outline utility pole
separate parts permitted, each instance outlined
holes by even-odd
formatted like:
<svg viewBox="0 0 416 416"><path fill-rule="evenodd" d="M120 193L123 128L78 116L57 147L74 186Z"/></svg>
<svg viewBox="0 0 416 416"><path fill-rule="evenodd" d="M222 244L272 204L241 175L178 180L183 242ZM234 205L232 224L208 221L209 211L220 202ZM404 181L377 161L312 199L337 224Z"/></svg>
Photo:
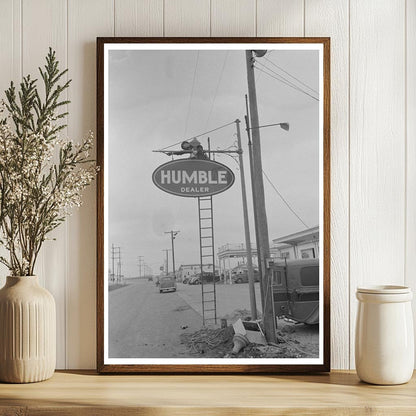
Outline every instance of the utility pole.
<svg viewBox="0 0 416 416"><path fill-rule="evenodd" d="M245 177L243 160L242 153L241 137L240 128L240 120L236 120L237 139L239 154L238 153L239 160L239 164L242 196L243 214L244 219L245 241L247 261L247 266L249 285L250 302L251 312L251 316L252 320L257 320L257 309L255 292L254 277L253 267L252 260L252 253L251 246L249 225L247 203L247 199L245 183Z"/></svg>
<svg viewBox="0 0 416 416"><path fill-rule="evenodd" d="M271 275L267 262L270 257L270 253L268 227L265 203L262 162L258 113L255 81L253 61L253 50L246 50L246 56L247 76L250 114L252 130L253 170L253 183L255 186L256 199L253 201L256 206L255 214L257 218L259 245L258 249L260 254L259 265L264 292L263 319L266 337L269 342L276 342L276 334Z"/></svg>
<svg viewBox="0 0 416 416"><path fill-rule="evenodd" d="M118 255L117 272L117 278L120 283L122 279L122 271L121 254L121 248L119 247L117 247L118 251Z"/></svg>
<svg viewBox="0 0 416 416"><path fill-rule="evenodd" d="M119 246L115 246L112 243L111 252L112 272L110 276L111 280L114 281L121 281L121 273L122 275L121 268L122 265L121 260L121 249ZM117 272L116 270L115 268L117 268Z"/></svg>
<svg viewBox="0 0 416 416"><path fill-rule="evenodd" d="M111 280L114 281L115 278L114 269L115 254L114 247L114 243L112 243L111 252L112 268Z"/></svg>
<svg viewBox="0 0 416 416"><path fill-rule="evenodd" d="M143 277L142 276L142 265L144 262L143 260L144 256L138 256L138 260L139 264L138 263L139 269L139 278Z"/></svg>
<svg viewBox="0 0 416 416"><path fill-rule="evenodd" d="M260 245L258 232L257 215L256 205L254 201L256 201L256 195L255 191L253 159L253 155L252 146L250 126L249 118L248 99L247 95L245 95L246 109L245 121L246 125L246 129L248 138L248 142L250 170L251 183L252 193L253 207L255 227L256 246L257 254L257 259L260 275L260 288L261 300L262 308L264 309L265 302L264 297L264 283L262 277L262 272L260 268L260 258L261 258L259 249Z"/></svg>
<svg viewBox="0 0 416 416"><path fill-rule="evenodd" d="M173 270L175 281L176 279L176 274L175 261L174 242L176 235L181 231L170 230L172 231L165 232L165 234L170 234L171 238L171 244L173 268Z"/></svg>
<svg viewBox="0 0 416 416"><path fill-rule="evenodd" d="M164 249L161 251L164 251L166 255L166 277L168 274L168 270L169 256L168 254L171 249Z"/></svg>

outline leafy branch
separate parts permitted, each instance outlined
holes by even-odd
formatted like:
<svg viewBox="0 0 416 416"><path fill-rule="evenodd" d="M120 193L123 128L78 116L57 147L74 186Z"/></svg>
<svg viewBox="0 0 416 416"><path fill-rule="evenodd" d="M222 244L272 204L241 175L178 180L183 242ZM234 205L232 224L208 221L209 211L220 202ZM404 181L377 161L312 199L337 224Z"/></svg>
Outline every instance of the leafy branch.
<svg viewBox="0 0 416 416"><path fill-rule="evenodd" d="M43 94L38 91L37 79L33 79L28 75L24 77L18 91L12 81L10 86L5 92L7 100L0 109L0 244L9 251L9 260L1 255L0 262L7 266L13 275L32 275L39 252L48 234L61 224L70 213L72 207L81 205L81 193L94 179L96 172L95 162L90 159L89 152L93 144L92 133L79 144L59 139L59 132L67 126L61 121L69 114L64 110L69 101L60 98L70 85L71 80L63 81L67 70L60 71L55 52L50 48L46 58L46 65L38 70L43 83Z"/></svg>

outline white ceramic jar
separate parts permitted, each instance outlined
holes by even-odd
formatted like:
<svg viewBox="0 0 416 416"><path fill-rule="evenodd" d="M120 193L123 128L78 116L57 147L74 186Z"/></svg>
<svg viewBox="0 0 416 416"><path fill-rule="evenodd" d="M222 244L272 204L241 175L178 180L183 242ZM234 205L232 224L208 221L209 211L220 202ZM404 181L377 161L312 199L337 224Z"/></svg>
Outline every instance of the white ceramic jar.
<svg viewBox="0 0 416 416"><path fill-rule="evenodd" d="M359 302L357 318L355 346L355 359L357 374L361 380L368 383L385 385L400 384L408 382L412 376L414 365L414 335L411 302L413 295L410 288L402 286L374 286L366 288L358 288L356 295Z"/></svg>

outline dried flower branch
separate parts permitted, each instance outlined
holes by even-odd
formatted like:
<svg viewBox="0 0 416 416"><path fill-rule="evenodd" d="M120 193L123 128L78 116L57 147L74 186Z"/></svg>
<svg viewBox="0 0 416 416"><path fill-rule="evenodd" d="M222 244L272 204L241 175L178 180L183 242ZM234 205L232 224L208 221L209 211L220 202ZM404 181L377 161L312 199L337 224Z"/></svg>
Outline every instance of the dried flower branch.
<svg viewBox="0 0 416 416"><path fill-rule="evenodd" d="M71 207L80 207L82 191L95 179L97 167L89 154L93 144L92 133L78 145L61 139L58 132L67 126L58 122L66 116L67 112L60 111L69 101L59 99L63 92L68 88L70 80L60 86L59 82L68 70L60 71L54 50L49 49L44 70L39 69L44 85L44 95L41 97L37 88L37 79L32 80L30 75L23 78L18 92L12 82L6 93L7 102L0 103L0 243L9 251L9 259L0 256L0 262L7 266L13 276L33 275L35 265L40 249L48 234L62 223L70 213Z"/></svg>

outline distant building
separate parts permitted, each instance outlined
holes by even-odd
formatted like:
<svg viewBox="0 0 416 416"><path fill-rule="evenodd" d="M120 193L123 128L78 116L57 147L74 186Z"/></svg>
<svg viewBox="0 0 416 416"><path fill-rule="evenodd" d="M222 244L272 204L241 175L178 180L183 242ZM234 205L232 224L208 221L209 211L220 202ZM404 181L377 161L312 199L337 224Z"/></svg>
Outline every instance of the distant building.
<svg viewBox="0 0 416 416"><path fill-rule="evenodd" d="M219 272L222 280L226 283L232 283L232 270L237 267L246 265L247 259L247 252L245 246L245 244L241 243L237 244L231 243L227 243L227 244L220 246L217 253L219 264ZM256 268L257 262L257 250L253 242L251 245L251 251L253 264Z"/></svg>
<svg viewBox="0 0 416 416"><path fill-rule="evenodd" d="M272 251L272 256L290 259L298 259L319 258L319 225L299 232L273 239Z"/></svg>
<svg viewBox="0 0 416 416"><path fill-rule="evenodd" d="M319 258L319 225L303 231L273 239L270 248L270 255L274 258L301 259L304 258ZM220 275L224 277L225 282L231 283L233 270L242 270L247 267L247 254L245 244L242 243L238 244L228 243L218 248L218 256L220 271ZM257 269L257 251L255 243L251 243L253 266Z"/></svg>

